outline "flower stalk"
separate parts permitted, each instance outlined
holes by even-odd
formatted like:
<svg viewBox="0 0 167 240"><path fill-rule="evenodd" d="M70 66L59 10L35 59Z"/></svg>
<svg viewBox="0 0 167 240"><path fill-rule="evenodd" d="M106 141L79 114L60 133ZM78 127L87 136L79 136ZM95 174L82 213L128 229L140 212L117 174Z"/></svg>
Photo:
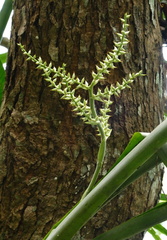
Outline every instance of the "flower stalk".
<svg viewBox="0 0 167 240"><path fill-rule="evenodd" d="M104 60L99 63L100 66L96 66L96 71L92 73L92 80L90 83L84 78L80 79L73 74L67 73L66 68L66 64L64 64L60 67L56 68L52 66L52 63L48 64L41 59L41 57L32 56L31 51L27 52L22 44L18 44L23 52L27 57L27 59L35 63L39 69L43 70L44 73L42 74L48 83L52 90L60 94L62 99L69 101L73 108L73 110L77 115L81 117L84 122L93 126L96 126L101 140L98 153L97 158L96 168L91 181L88 187L84 193L82 199L94 188L96 182L102 167L106 151L106 142L111 133L110 125L108 121L110 117L109 113L110 111L110 106L113 102L111 100L111 96L114 95L118 96L122 90L126 88L130 88L131 83L138 77L143 75L141 71L137 73L133 73L128 75L127 79L123 79L121 84L117 82L116 86L111 85L106 87L102 91L99 87L95 93L94 86L106 78L104 76L110 74L110 71L116 69L115 63L121 62L120 56L126 54L125 48L128 43L127 37L129 32L127 27L129 26L127 22L130 15L125 14L123 19L121 19L122 25L122 29L120 33L117 33L119 40L118 42L114 42L114 47L113 51L109 52ZM88 91L88 99L84 99L79 95L77 93L78 88L87 91ZM103 108L100 108L100 112L98 115L96 110L95 101L103 102Z"/></svg>

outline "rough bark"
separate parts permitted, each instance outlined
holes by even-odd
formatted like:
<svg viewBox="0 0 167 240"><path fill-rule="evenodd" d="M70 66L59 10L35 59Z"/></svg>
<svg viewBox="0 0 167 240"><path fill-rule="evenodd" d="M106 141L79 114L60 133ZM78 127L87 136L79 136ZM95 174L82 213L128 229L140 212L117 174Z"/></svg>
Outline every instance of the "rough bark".
<svg viewBox="0 0 167 240"><path fill-rule="evenodd" d="M90 82L91 73L98 61L103 59L108 51L112 49L113 42L116 38L115 32L120 30L121 25L119 19L126 12L131 13L130 24L130 42L127 49L127 54L117 68L103 84L110 84L120 80L130 72L136 72L141 69L146 73L146 77L138 79L133 85L131 90L125 90L119 98L114 98L114 104L112 110L111 126L113 130L111 137L108 142L108 149L102 174L103 176L111 165L120 154L135 131L149 132L153 129L162 121L163 85L160 47L161 43L157 12L158 5L157 1L119 0L103 0L89 1L70 0L56 1L52 0L24 1L15 0L12 34L7 71L7 80L1 112L0 173L1 220L0 229L0 239L5 240L9 239L16 240L37 240L42 239L52 225L64 215L79 199L89 182L95 167L96 157L99 141L95 129L85 125L79 117L74 116L68 103L60 99L59 95L51 92L42 78L40 70L36 70L34 64L25 60L17 45L18 41L25 45L27 50L31 49L33 54L40 56L49 63L51 61L57 66L65 62L69 71L74 72L80 77L85 76ZM110 203L91 220L89 224L82 229L80 238L90 239L110 228L142 212L151 207L156 203L161 187L162 168L159 166L138 180L117 198ZM134 239L143 239L141 234Z"/></svg>

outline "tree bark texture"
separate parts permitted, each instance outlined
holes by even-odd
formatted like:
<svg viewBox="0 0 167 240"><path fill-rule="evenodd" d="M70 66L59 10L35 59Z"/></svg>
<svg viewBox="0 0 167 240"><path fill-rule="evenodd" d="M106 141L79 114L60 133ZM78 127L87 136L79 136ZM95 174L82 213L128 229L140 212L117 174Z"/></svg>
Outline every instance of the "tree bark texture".
<svg viewBox="0 0 167 240"><path fill-rule="evenodd" d="M129 43L126 56L122 57L122 61L102 84L105 86L119 81L129 73L138 71L142 69L146 76L137 79L130 90L125 90L119 98L113 97L114 103L111 108L111 116L110 123L113 131L108 141L108 148L101 176L105 175L107 171L122 152L133 133L137 131L150 132L162 121L163 97L163 74L161 62L161 38L157 15L158 7L158 1L142 0L107 0L64 0L60 1L54 0L39 0L35 1L27 0L15 0L11 42L7 70L7 79L1 112L0 141L0 200L1 206L0 215L0 240L10 239L15 240L41 240L53 224L57 221L77 202L88 185L95 168L99 139L94 128L84 124L80 118L75 116L68 102L61 100L59 95L50 91L47 84L41 76L42 72L36 69L34 63L26 61L17 44L20 42L25 45L27 49L49 63L53 62L56 67L66 63L69 72L75 72L78 77L85 77L91 82L91 73L98 61L103 60L107 52L113 48L113 41L117 40L116 32L120 31L121 25L119 18L123 16L125 12L131 13ZM96 215L80 232L80 239L90 239L107 230L155 205L161 189L162 167L158 166L138 180ZM142 239L142 234L131 239Z"/></svg>

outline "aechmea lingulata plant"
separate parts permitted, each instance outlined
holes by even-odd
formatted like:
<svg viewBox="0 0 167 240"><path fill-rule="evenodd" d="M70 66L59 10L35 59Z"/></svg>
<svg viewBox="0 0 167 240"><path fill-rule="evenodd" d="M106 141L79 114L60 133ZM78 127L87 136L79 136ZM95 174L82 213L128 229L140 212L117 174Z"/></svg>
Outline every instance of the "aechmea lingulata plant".
<svg viewBox="0 0 167 240"><path fill-rule="evenodd" d="M115 87L114 85L106 86L102 91L99 87L96 92L94 88L100 81L104 81L107 74L110 74L110 71L116 68L115 63L121 62L120 56L126 54L125 47L128 43L127 37L129 32L128 29L129 24L127 22L130 15L125 14L123 19L121 19L122 24L122 28L121 32L116 34L120 40L114 43L114 49L108 53L105 59L99 63L99 66L96 66L96 71L92 71L92 81L88 82L85 78L80 79L76 77L75 73L71 74L66 72L66 64L64 64L60 67L56 68L52 66L52 63L48 64L41 59L41 57L36 57L36 55L31 56L31 51L26 51L23 45L18 44L23 52L27 56L27 60L31 60L36 64L39 69L43 70L44 73L42 74L48 83L52 90L60 94L62 99L68 100L72 106L75 113L80 116L85 123L92 125L97 127L98 133L100 136L101 140L97 157L97 161L96 168L90 183L88 187L84 193L82 199L90 192L95 185L103 163L105 155L106 149L106 142L112 131L108 122L109 118L110 106L112 103L111 98L112 94L118 96L123 89L129 88L134 79L140 76L143 76L142 71L135 73L130 74L126 79L124 77L121 84L117 82ZM77 89L81 89L88 92L88 99L84 99L79 95L77 93ZM103 102L103 106L100 110L98 115L96 108L95 101Z"/></svg>

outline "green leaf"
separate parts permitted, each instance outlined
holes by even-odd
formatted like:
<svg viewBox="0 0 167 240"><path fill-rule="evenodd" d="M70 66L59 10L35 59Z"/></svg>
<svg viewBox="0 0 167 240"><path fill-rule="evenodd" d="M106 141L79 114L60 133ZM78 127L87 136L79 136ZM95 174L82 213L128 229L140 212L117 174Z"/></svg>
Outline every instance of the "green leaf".
<svg viewBox="0 0 167 240"><path fill-rule="evenodd" d="M160 201L166 201L167 203L167 194L161 194L160 199Z"/></svg>
<svg viewBox="0 0 167 240"><path fill-rule="evenodd" d="M158 154L159 156L162 160L165 166L167 167L167 143L165 144L164 145L159 151Z"/></svg>
<svg viewBox="0 0 167 240"><path fill-rule="evenodd" d="M144 139L130 152L126 155L124 159L118 163L92 191L80 202L56 228L53 227L52 231L47 238L47 240L63 239L71 239L80 228L101 208L104 204L122 185L134 173L152 156L167 142L167 120L165 120ZM164 214L167 209L167 204L165 203L166 208L159 215L161 221L165 221L167 218L167 214ZM145 227L148 228L154 225L160 223L155 218L156 221L151 223L153 224ZM131 229L133 230L134 225Z"/></svg>
<svg viewBox="0 0 167 240"><path fill-rule="evenodd" d="M111 229L111 230L104 233L93 239L95 240L119 240L123 240L127 239L132 236L143 231L144 231L157 223L167 220L167 203L165 203L160 205L159 205L148 211L123 223L118 226ZM161 239L159 238L154 238L159 240Z"/></svg>
<svg viewBox="0 0 167 240"><path fill-rule="evenodd" d="M163 226L160 224L158 224L154 226L154 228L166 236L167 236L167 229Z"/></svg>
<svg viewBox="0 0 167 240"><path fill-rule="evenodd" d="M162 239L158 236L160 235L157 235L156 231L152 228L151 227L148 231L152 236L155 240L160 240Z"/></svg>
<svg viewBox="0 0 167 240"><path fill-rule="evenodd" d="M2 38L2 37L8 21L12 10L12 0L5 0L4 4L0 12L0 43Z"/></svg>
<svg viewBox="0 0 167 240"><path fill-rule="evenodd" d="M142 141L145 137L139 132L135 132L129 142L127 146L123 152L117 160L115 164L114 164L110 170L118 164L130 151Z"/></svg>
<svg viewBox="0 0 167 240"><path fill-rule="evenodd" d="M0 60L2 64L6 63L7 59L7 56L8 52L1 54L0 55Z"/></svg>
<svg viewBox="0 0 167 240"><path fill-rule="evenodd" d="M122 185L115 193L116 194L112 195L112 198L120 193L123 189L129 185L142 175L150 170L162 162L165 162L167 154L165 156L165 151L167 151L167 143L165 143L155 154L148 159L146 163L145 163L134 172ZM109 171L110 171L129 153L147 136L151 133L143 133L137 132L135 133L134 133L127 146L123 152L117 160L115 164L113 165ZM167 195L166 198L167 200Z"/></svg>
<svg viewBox="0 0 167 240"><path fill-rule="evenodd" d="M5 80L5 74L6 76L5 71L1 62L0 60L0 103L1 105L3 94L3 92Z"/></svg>
<svg viewBox="0 0 167 240"><path fill-rule="evenodd" d="M125 181L111 197L108 201L109 201L117 195L125 188L133 182L142 175L147 172L151 169L158 165L158 164L162 162L163 161L159 158L158 157L157 153L156 153L152 156L141 166ZM121 161L125 158L125 156L133 150L148 134L140 133L141 132L138 132L134 133L127 146L123 152L117 160L115 164L113 165L109 171L109 172Z"/></svg>

